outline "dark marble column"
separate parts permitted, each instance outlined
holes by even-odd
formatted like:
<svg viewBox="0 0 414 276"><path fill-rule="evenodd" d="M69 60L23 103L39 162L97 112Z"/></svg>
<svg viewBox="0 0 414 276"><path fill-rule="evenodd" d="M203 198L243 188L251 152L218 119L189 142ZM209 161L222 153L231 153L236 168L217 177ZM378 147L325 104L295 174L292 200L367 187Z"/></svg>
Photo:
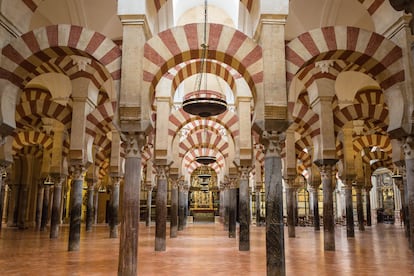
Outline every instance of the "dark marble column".
<svg viewBox="0 0 414 276"><path fill-rule="evenodd" d="M358 228L360 231L364 231L365 230L364 225L364 221L363 204L362 189L362 185L358 185L356 188L356 192L357 208L358 226Z"/></svg>
<svg viewBox="0 0 414 276"><path fill-rule="evenodd" d="M252 167L240 167L239 192L239 251L250 251L250 204L249 181L249 173Z"/></svg>
<svg viewBox="0 0 414 276"><path fill-rule="evenodd" d="M141 164L141 149L145 141L145 135L142 133L135 135L128 134L125 141L126 147L125 170L123 192L121 224L119 248L119 252L118 275L137 275L138 247L140 198Z"/></svg>
<svg viewBox="0 0 414 276"><path fill-rule="evenodd" d="M40 231L41 225L42 213L43 201L44 191L43 180L41 180L38 185L37 195L36 212L36 216L35 229L36 231Z"/></svg>
<svg viewBox="0 0 414 276"><path fill-rule="evenodd" d="M81 223L82 201L83 175L85 168L81 165L72 165L73 174L73 178L71 190L71 200L72 204L70 212L69 240L68 247L68 251L79 251L80 247L80 235Z"/></svg>
<svg viewBox="0 0 414 276"><path fill-rule="evenodd" d="M184 228L185 222L185 197L183 188L183 184L180 183L179 187L179 191L178 195L179 199L178 212L178 231L182 231Z"/></svg>
<svg viewBox="0 0 414 276"><path fill-rule="evenodd" d="M354 231L354 223L353 212L352 185L349 180L348 182L347 180L344 187L345 191L345 195L346 215L346 221L347 237L353 237L355 236Z"/></svg>
<svg viewBox="0 0 414 276"><path fill-rule="evenodd" d="M44 231L48 222L49 216L49 210L50 192L50 185L45 185L44 187L43 204L42 209L42 213L41 222L40 231Z"/></svg>
<svg viewBox="0 0 414 276"><path fill-rule="evenodd" d="M118 236L118 224L119 220L118 217L119 209L120 185L121 177L117 176L113 176L112 179L112 192L110 200L110 210L111 214L110 215L111 219L109 224L110 232L109 238L117 238Z"/></svg>
<svg viewBox="0 0 414 276"><path fill-rule="evenodd" d="M237 189L233 187L229 189L229 195L230 193L229 202L229 229L228 227L229 233L229 238L236 238L236 225L237 205Z"/></svg>
<svg viewBox="0 0 414 276"><path fill-rule="evenodd" d="M92 231L92 227L94 216L94 187L96 183L96 179L88 179L87 184L87 189L86 200L87 198L86 207L86 215L85 226L86 232L88 232Z"/></svg>
<svg viewBox="0 0 414 276"><path fill-rule="evenodd" d="M370 192L372 187L366 187L365 190L366 192L365 197L366 203L367 221L367 226L371 226L372 225L371 214L371 205Z"/></svg>
<svg viewBox="0 0 414 276"><path fill-rule="evenodd" d="M228 185L226 184L224 192L225 193L224 198L224 229L227 230L229 229L229 218L230 204L229 206L230 200L230 190Z"/></svg>
<svg viewBox="0 0 414 276"><path fill-rule="evenodd" d="M146 226L150 226L151 224L151 220L152 212L151 214L152 204L152 192L153 186L151 182L147 182L146 185L147 196L146 207Z"/></svg>
<svg viewBox="0 0 414 276"><path fill-rule="evenodd" d="M313 201L313 222L315 232L320 230L320 224L319 205L319 184L318 186L314 186L312 191Z"/></svg>
<svg viewBox="0 0 414 276"><path fill-rule="evenodd" d="M52 207L51 220L50 237L51 239L58 238L59 229L59 225L61 221L61 212L60 212L62 196L62 187L65 180L65 179L64 175L57 175L53 177L54 179L54 190Z"/></svg>
<svg viewBox="0 0 414 276"><path fill-rule="evenodd" d="M94 212L93 217L94 215L93 222L95 224L99 223L98 222L98 215L99 209L98 211L99 201L99 188L97 187L95 187L94 194L94 203L93 201L94 209L93 207Z"/></svg>
<svg viewBox="0 0 414 276"><path fill-rule="evenodd" d="M328 159L329 160L319 160L315 162L319 167L323 188L323 217L324 239L324 251L335 251L335 224L333 208L333 193L332 172L332 168L336 162L336 160Z"/></svg>
<svg viewBox="0 0 414 276"><path fill-rule="evenodd" d="M184 195L184 221L183 219L184 227L188 226L187 225L187 218L189 215L189 186L187 182L185 182Z"/></svg>
<svg viewBox="0 0 414 276"><path fill-rule="evenodd" d="M172 183L171 196L171 200L170 219L171 219L170 224L170 237L173 238L177 237L178 225L178 185L177 180L172 179Z"/></svg>
<svg viewBox="0 0 414 276"><path fill-rule="evenodd" d="M27 205L28 201L28 188L27 184L22 184L20 190L19 208L18 219L18 228L21 229L26 229L27 227L25 222L26 218Z"/></svg>
<svg viewBox="0 0 414 276"><path fill-rule="evenodd" d="M296 199L295 195L296 189L291 187L287 187L286 190L286 197L287 215L288 233L288 237L295 237L295 227L296 223L295 214L295 209L294 202Z"/></svg>
<svg viewBox="0 0 414 276"><path fill-rule="evenodd" d="M261 191L261 187L262 183L256 183L255 192L255 199L256 217L256 226L262 226L261 215L261 197L260 195Z"/></svg>
<svg viewBox="0 0 414 276"><path fill-rule="evenodd" d="M408 236L410 249L414 250L414 141L413 137L407 137L403 146L405 157L405 164L406 168L405 170L407 185L406 194L408 198L407 204L408 210L409 229Z"/></svg>
<svg viewBox="0 0 414 276"><path fill-rule="evenodd" d="M283 195L282 172L281 149L281 144L284 139L284 136L276 132L263 132L262 141L265 147L265 161L264 165L265 177L266 216L266 247L267 269L267 275L286 275L285 260L284 232L283 209Z"/></svg>
<svg viewBox="0 0 414 276"><path fill-rule="evenodd" d="M157 175L157 183L156 206L156 219L155 242L155 251L166 251L166 232L167 210L167 184L168 186L167 176L168 166L164 165L156 165Z"/></svg>
<svg viewBox="0 0 414 276"><path fill-rule="evenodd" d="M2 227L3 213L4 208L5 190L5 181L6 177L4 176L6 173L6 167L4 166L0 166L0 231Z"/></svg>
<svg viewBox="0 0 414 276"><path fill-rule="evenodd" d="M405 226L405 230L406 236L408 239L409 241L410 237L410 221L409 208L408 199L409 201L408 194L408 186L406 172L405 165L402 169L403 184L405 192L404 194L405 198L404 197L405 203Z"/></svg>

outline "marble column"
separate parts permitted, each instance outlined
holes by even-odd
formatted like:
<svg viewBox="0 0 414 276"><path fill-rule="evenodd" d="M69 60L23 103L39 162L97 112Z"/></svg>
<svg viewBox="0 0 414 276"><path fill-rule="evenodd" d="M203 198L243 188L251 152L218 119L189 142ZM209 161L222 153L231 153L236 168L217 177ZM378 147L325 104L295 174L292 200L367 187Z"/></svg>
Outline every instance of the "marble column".
<svg viewBox="0 0 414 276"><path fill-rule="evenodd" d="M86 197L87 201L86 208L86 217L85 226L86 232L88 232L92 231L92 227L94 216L94 192L95 188L94 188L96 180L94 179L88 179L87 184L87 192Z"/></svg>
<svg viewBox="0 0 414 276"><path fill-rule="evenodd" d="M168 165L156 165L157 177L157 183L156 206L156 219L155 242L155 251L166 251L166 233L167 211L167 189L168 183L167 179Z"/></svg>
<svg viewBox="0 0 414 276"><path fill-rule="evenodd" d="M256 217L256 226L262 226L261 215L261 195L260 197L262 183L256 183L255 192L255 199Z"/></svg>
<svg viewBox="0 0 414 276"><path fill-rule="evenodd" d="M50 237L51 239L58 238L59 230L59 225L61 221L61 212L62 190L63 184L65 180L66 179L64 175L55 175L54 177L53 175L54 183L54 189L51 218Z"/></svg>
<svg viewBox="0 0 414 276"><path fill-rule="evenodd" d="M4 206L5 192L5 188L6 170L6 166L4 166L0 165L0 231L2 227L3 214Z"/></svg>
<svg viewBox="0 0 414 276"><path fill-rule="evenodd" d="M178 202L179 200L178 211L178 231L182 231L184 228L185 222L184 224L185 218L185 197L183 187L183 182L179 184Z"/></svg>
<svg viewBox="0 0 414 276"><path fill-rule="evenodd" d="M41 222L40 231L44 231L48 222L49 216L49 210L50 192L50 185L45 185L44 187L43 204L42 209L42 213Z"/></svg>
<svg viewBox="0 0 414 276"><path fill-rule="evenodd" d="M28 188L27 184L22 184L20 188L20 193L19 198L20 196L19 203L18 222L18 228L20 229L24 229L28 228L25 221L26 219L26 215L28 200Z"/></svg>
<svg viewBox="0 0 414 276"><path fill-rule="evenodd" d="M146 225L147 227L151 225L151 219L152 213L151 215L152 203L152 194L153 186L151 182L146 182L147 199L146 204Z"/></svg>
<svg viewBox="0 0 414 276"><path fill-rule="evenodd" d="M402 220L401 224L404 223L405 225L405 213L404 213L406 205L405 198L405 192L402 177L401 175L393 175L392 177L394 180L395 185L397 186L400 192L401 202L401 208L400 212L402 212Z"/></svg>
<svg viewBox="0 0 414 276"><path fill-rule="evenodd" d="M184 191L184 223L184 227L188 226L187 225L187 218L189 215L189 188L190 188L187 182L186 181L186 185Z"/></svg>
<svg viewBox="0 0 414 276"><path fill-rule="evenodd" d="M93 223L96 224L98 223L98 216L99 196L99 188L97 187L95 187L94 194L94 203L93 201L94 206L93 211L94 209L94 214Z"/></svg>
<svg viewBox="0 0 414 276"><path fill-rule="evenodd" d="M319 205L319 185L315 186L314 186L312 190L313 202L313 222L315 232L320 230L320 224Z"/></svg>
<svg viewBox="0 0 414 276"><path fill-rule="evenodd" d="M138 244L139 226L140 195L141 169L141 149L145 141L145 136L142 132L138 134L130 134L126 135L126 148L124 183L123 192L121 224L119 248L119 252L118 275L137 275Z"/></svg>
<svg viewBox="0 0 414 276"><path fill-rule="evenodd" d="M287 187L286 190L286 197L287 215L288 233L288 237L295 237L295 229L296 221L295 206L294 202L296 199L295 195L296 191L296 188L291 187Z"/></svg>
<svg viewBox="0 0 414 276"><path fill-rule="evenodd" d="M353 237L355 236L354 231L354 227L353 208L352 189L352 184L347 182L344 187L345 191L345 195L346 215L346 221L347 237Z"/></svg>
<svg viewBox="0 0 414 276"><path fill-rule="evenodd" d="M319 160L317 164L320 171L323 188L323 217L324 239L324 251L335 251L335 224L333 208L333 193L332 172L332 168L337 161L332 159L328 159L326 160Z"/></svg>
<svg viewBox="0 0 414 276"><path fill-rule="evenodd" d="M83 181L85 169L83 165L79 164L72 166L72 170L73 178L72 176L71 199L70 219L69 234L68 251L79 251L80 247L80 237L81 223L82 201L82 197Z"/></svg>
<svg viewBox="0 0 414 276"><path fill-rule="evenodd" d="M407 137L403 146L405 157L405 166L406 166L405 170L407 185L406 193L408 198L407 205L408 205L408 209L409 231L409 245L410 249L414 250L414 137Z"/></svg>
<svg viewBox="0 0 414 276"><path fill-rule="evenodd" d="M236 238L236 225L237 205L237 188L235 188L234 186L229 189L229 225L228 229L229 233L229 238Z"/></svg>
<svg viewBox="0 0 414 276"><path fill-rule="evenodd" d="M226 184L224 192L225 193L224 196L224 229L227 230L229 229L229 210L230 194L230 190L228 184Z"/></svg>
<svg viewBox="0 0 414 276"><path fill-rule="evenodd" d="M265 161L264 166L265 176L266 220L266 247L267 269L267 275L286 275L285 260L284 232L283 209L283 194L282 173L281 144L284 139L283 135L276 132L267 132L265 131L262 136L263 143L265 147Z"/></svg>
<svg viewBox="0 0 414 276"><path fill-rule="evenodd" d="M35 230L38 231L40 231L41 225L42 213L43 201L44 191L43 180L39 180L41 181L38 183L37 195L36 214Z"/></svg>
<svg viewBox="0 0 414 276"><path fill-rule="evenodd" d="M367 222L367 226L371 226L372 225L372 221L371 216L372 216L371 211L371 203L370 192L372 188L372 186L370 187L365 187L365 196L366 204Z"/></svg>
<svg viewBox="0 0 414 276"><path fill-rule="evenodd" d="M405 203L405 211L404 209L405 217L405 230L406 236L408 239L409 241L410 237L410 223L409 206L408 199L409 201L408 194L408 184L407 179L406 168L404 165L402 168L402 176L403 184L405 192L404 194L405 198L404 197Z"/></svg>
<svg viewBox="0 0 414 276"><path fill-rule="evenodd" d="M240 167L239 190L239 251L250 251L250 204L249 181L249 173L252 167Z"/></svg>
<svg viewBox="0 0 414 276"><path fill-rule="evenodd" d="M364 231L365 230L364 225L364 217L363 206L362 187L364 185L360 184L356 186L356 192L357 210L358 224L358 228L360 231Z"/></svg>
<svg viewBox="0 0 414 276"><path fill-rule="evenodd" d="M121 177L117 176L112 176L112 192L110 200L110 215L111 219L109 223L109 237L112 238L117 238L118 236L118 226L119 218L118 220L119 207L120 187Z"/></svg>
<svg viewBox="0 0 414 276"><path fill-rule="evenodd" d="M177 179L172 179L171 198L170 220L170 238L174 238L177 237L178 225L178 186Z"/></svg>

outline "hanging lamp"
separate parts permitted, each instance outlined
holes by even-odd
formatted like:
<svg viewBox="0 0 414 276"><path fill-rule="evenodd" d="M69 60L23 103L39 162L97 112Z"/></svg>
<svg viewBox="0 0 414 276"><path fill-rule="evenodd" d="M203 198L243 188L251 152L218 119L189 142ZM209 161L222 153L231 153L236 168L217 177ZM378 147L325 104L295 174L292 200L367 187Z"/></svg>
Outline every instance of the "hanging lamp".
<svg viewBox="0 0 414 276"><path fill-rule="evenodd" d="M202 142L201 155L196 157L195 159L196 161L197 162L205 166L213 163L216 162L216 157L211 155L207 155L206 149L205 146L207 142L207 125L204 121L204 129L202 135Z"/></svg>
<svg viewBox="0 0 414 276"><path fill-rule="evenodd" d="M207 88L207 79L206 64L208 48L207 39L207 0L205 0L204 11L204 30L203 43L200 45L202 49L202 54L200 62L199 73L197 76L195 84L195 91L189 93L184 96L182 106L184 111L190 114L195 115L202 117L207 117L219 115L227 110L227 103L225 97L222 93Z"/></svg>

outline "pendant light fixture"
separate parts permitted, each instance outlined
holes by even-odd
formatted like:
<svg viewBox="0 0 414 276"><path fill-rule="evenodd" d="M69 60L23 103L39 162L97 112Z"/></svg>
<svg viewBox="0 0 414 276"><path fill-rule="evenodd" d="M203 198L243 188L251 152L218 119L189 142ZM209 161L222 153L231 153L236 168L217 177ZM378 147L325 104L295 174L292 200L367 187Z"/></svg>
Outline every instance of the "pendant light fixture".
<svg viewBox="0 0 414 276"><path fill-rule="evenodd" d="M201 44L202 52L198 74L196 79L194 91L189 93L184 96L183 103L183 107L184 111L190 114L195 115L202 117L207 117L219 115L227 110L227 105L225 97L222 93L207 88L207 82L208 82L206 69L206 65L208 53L207 34L207 0L205 0L204 9L204 26L203 43Z"/></svg>
<svg viewBox="0 0 414 276"><path fill-rule="evenodd" d="M205 121L203 122L204 128L202 134L202 136L201 155L195 158L197 162L203 165L208 165L213 163L216 162L216 157L207 155L207 146L206 148L207 142L207 125Z"/></svg>

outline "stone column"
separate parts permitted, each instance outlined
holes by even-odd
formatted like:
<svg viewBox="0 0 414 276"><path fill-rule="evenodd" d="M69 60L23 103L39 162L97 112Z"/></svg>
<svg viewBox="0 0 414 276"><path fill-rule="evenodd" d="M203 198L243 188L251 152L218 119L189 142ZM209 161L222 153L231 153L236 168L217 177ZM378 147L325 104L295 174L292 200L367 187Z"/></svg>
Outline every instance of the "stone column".
<svg viewBox="0 0 414 276"><path fill-rule="evenodd" d="M87 192L86 197L87 201L86 210L86 221L85 226L86 232L88 232L92 231L92 227L94 216L94 194L96 182L96 178L91 178L93 179L88 179L87 184Z"/></svg>
<svg viewBox="0 0 414 276"><path fill-rule="evenodd" d="M119 254L118 275L137 275L138 240L139 228L140 193L141 169L141 149L145 141L145 136L142 132L138 134L128 134L126 137L126 150L125 168L122 209L119 250Z"/></svg>
<svg viewBox="0 0 414 276"><path fill-rule="evenodd" d="M372 188L372 186L368 187L365 187L365 196L366 204L367 222L367 226L371 226L372 225L372 221L371 216L372 216L371 211L371 203L370 192Z"/></svg>
<svg viewBox="0 0 414 276"><path fill-rule="evenodd" d="M408 207L408 211L409 229L409 246L413 251L414 247L414 141L413 137L407 137L403 146L405 157L405 162L406 170L405 170L407 182L407 188L406 192L408 199L407 203Z"/></svg>
<svg viewBox="0 0 414 276"><path fill-rule="evenodd" d="M295 196L296 192L296 188L294 188L292 183L289 183L286 188L286 197L287 215L288 233L288 237L295 237L296 213L295 215L295 202L296 198ZM294 182L294 179L289 179L288 182Z"/></svg>
<svg viewBox="0 0 414 276"><path fill-rule="evenodd" d="M50 192L50 185L45 185L44 188L43 204L42 209L42 213L41 222L40 231L44 231L48 222L49 216L49 210Z"/></svg>
<svg viewBox="0 0 414 276"><path fill-rule="evenodd" d="M94 209L93 219L93 223L96 224L98 223L98 215L99 209L98 211L99 201L99 187L95 186L94 195L94 199L93 204L94 206L93 211Z"/></svg>
<svg viewBox="0 0 414 276"><path fill-rule="evenodd" d="M82 164L77 164L72 166L72 172L73 178L72 176L71 199L70 219L69 236L68 251L79 251L80 247L80 235L81 223L82 201L82 193L84 177L85 168Z"/></svg>
<svg viewBox="0 0 414 276"><path fill-rule="evenodd" d="M171 192L171 200L170 219L170 238L174 238L177 237L178 225L178 197L178 175L173 174L175 175L170 175L171 183L172 181Z"/></svg>
<svg viewBox="0 0 414 276"><path fill-rule="evenodd" d="M155 251L166 251L166 231L167 209L167 184L168 186L167 177L168 169L169 169L167 165L156 165L157 177L157 184L156 207L156 219L155 242Z"/></svg>
<svg viewBox="0 0 414 276"><path fill-rule="evenodd" d="M260 183L256 183L255 190L255 199L256 217L256 226L262 226L261 215L261 197L260 195L262 187L262 182L258 182Z"/></svg>
<svg viewBox="0 0 414 276"><path fill-rule="evenodd" d="M361 183L357 183L356 190L357 209L358 224L358 228L360 231L364 231L365 230L364 225L364 221L363 202L362 192L363 184Z"/></svg>
<svg viewBox="0 0 414 276"><path fill-rule="evenodd" d="M8 164L1 164L1 160L0 163L0 231L2 227L3 214L4 206L5 193L5 189L6 183L5 185L6 179L6 166L7 168Z"/></svg>
<svg viewBox="0 0 414 276"><path fill-rule="evenodd" d="M38 184L37 196L36 215L35 231L40 231L41 225L42 213L43 201L44 191L43 180L41 179Z"/></svg>
<svg viewBox="0 0 414 276"><path fill-rule="evenodd" d="M392 178L393 178L396 185L400 191L401 200L402 218L403 223L405 224L405 216L406 218L405 211L404 213L406 207L405 196L405 192L404 187L403 180L401 175L393 175ZM401 213L401 210L400 211Z"/></svg>
<svg viewBox="0 0 414 276"><path fill-rule="evenodd" d="M237 204L237 189L233 184L231 188L229 190L229 228L228 226L229 234L229 238L236 238L236 224Z"/></svg>
<svg viewBox="0 0 414 276"><path fill-rule="evenodd" d="M343 175L341 179L344 184L345 194L346 221L347 233L347 237L355 237L354 228L353 201L352 192L352 185L356 178L355 161L354 157L353 140L353 125L347 125L343 127L343 137L344 157L343 161L344 165L344 170Z"/></svg>
<svg viewBox="0 0 414 276"><path fill-rule="evenodd" d="M352 192L352 186L351 181L344 181L346 182L344 187L345 191L345 195L346 215L346 221L347 237L353 237L355 236L354 231L354 224L353 211Z"/></svg>
<svg viewBox="0 0 414 276"><path fill-rule="evenodd" d="M402 168L402 174L403 184L405 192L404 194L405 196L404 201L405 199L405 211L404 209L405 217L405 228L406 236L409 240L410 238L410 222L409 207L408 188L407 176L406 172L406 168L404 165Z"/></svg>
<svg viewBox="0 0 414 276"><path fill-rule="evenodd" d="M332 168L337 161L332 159L328 159L326 160L319 160L317 163L320 171L323 188L323 217L324 239L324 251L335 251L335 224L333 208L333 193L332 172Z"/></svg>
<svg viewBox="0 0 414 276"><path fill-rule="evenodd" d="M239 167L239 171L240 176L239 181L239 251L250 251L250 204L249 181L249 173L252 168L247 166L243 167Z"/></svg>
<svg viewBox="0 0 414 276"><path fill-rule="evenodd" d="M50 237L51 239L58 238L59 229L59 225L61 221L61 212L62 190L63 184L66 179L64 175L55 175L53 176L54 182L54 190L52 208L51 218Z"/></svg>
<svg viewBox="0 0 414 276"><path fill-rule="evenodd" d="M314 229L315 231L319 231L320 229L320 225L319 206L319 185L312 187L313 206L313 214L314 220L313 218Z"/></svg>
<svg viewBox="0 0 414 276"><path fill-rule="evenodd" d="M185 200L186 200L185 196L184 185L184 181L181 181L179 185L179 191L178 195L179 199L178 198L179 203L178 208L178 231L180 231L184 229L185 222L186 218L185 213L185 207L186 203Z"/></svg>
<svg viewBox="0 0 414 276"><path fill-rule="evenodd" d="M110 200L110 215L111 219L109 223L110 233L109 237L112 238L117 238L118 236L118 224L119 218L118 220L119 207L120 187L121 177L119 176L112 176L112 194Z"/></svg>
<svg viewBox="0 0 414 276"><path fill-rule="evenodd" d="M145 188L147 192L147 196L146 211L146 226L150 226L151 222L151 218L152 200L152 194L153 186L152 182L148 181L147 180L145 187L147 188Z"/></svg>
<svg viewBox="0 0 414 276"><path fill-rule="evenodd" d="M284 229L283 212L283 194L282 173L281 150L281 144L284 139L283 135L276 132L269 132L265 131L262 136L262 142L265 147L265 162L264 166L265 174L266 212L266 247L267 269L267 275L286 275L285 262Z"/></svg>

